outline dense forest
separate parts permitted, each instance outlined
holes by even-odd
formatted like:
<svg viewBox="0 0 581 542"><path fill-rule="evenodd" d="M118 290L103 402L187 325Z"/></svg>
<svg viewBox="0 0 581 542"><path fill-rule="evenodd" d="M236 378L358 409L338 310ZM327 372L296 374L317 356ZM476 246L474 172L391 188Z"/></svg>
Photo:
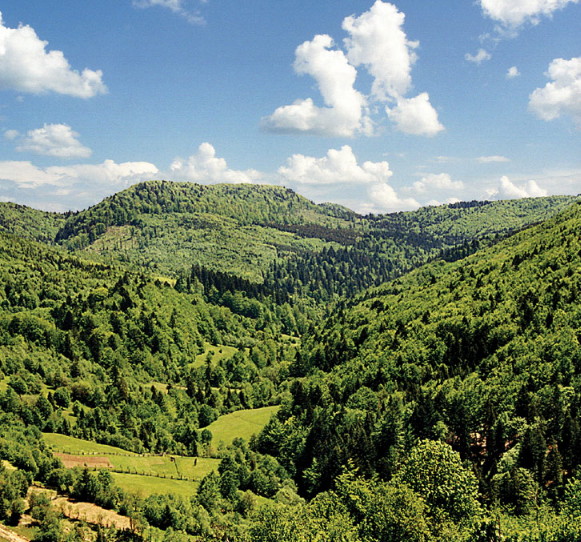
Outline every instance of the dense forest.
<svg viewBox="0 0 581 542"><path fill-rule="evenodd" d="M121 540L353 541L573 541L581 538L581 204L569 197L465 203L425 208L414 212L364 217L336 205L316 205L284 188L236 185L205 186L157 181L136 185L80 213L45 213L13 204L0 204L0 522L15 525L28 516L33 526L27 538L40 541ZM110 469L67 468L45 439L57 434L131 454L217 466L201 473L191 492L139 494L120 487ZM125 529L64 519L44 490L115 511L131 520ZM276 413L258 434L247 440L237 437L235 424L228 444L217 445L211 432L232 413L260 411L268 406Z"/></svg>

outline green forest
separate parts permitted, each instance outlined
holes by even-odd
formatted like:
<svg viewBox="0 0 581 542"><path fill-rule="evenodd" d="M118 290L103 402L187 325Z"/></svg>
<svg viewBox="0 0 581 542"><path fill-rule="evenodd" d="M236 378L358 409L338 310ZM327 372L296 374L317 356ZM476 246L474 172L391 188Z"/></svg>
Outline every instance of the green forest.
<svg viewBox="0 0 581 542"><path fill-rule="evenodd" d="M581 540L581 200L569 196L458 203L393 214L362 216L335 204L318 205L283 187L248 185L202 185L155 181L134 185L82 212L46 213L12 203L0 203L0 541L6 528L23 540L51 542L156 541L324 542L471 541L571 542ZM82 517L74 511L79 503L95 513Z"/></svg>

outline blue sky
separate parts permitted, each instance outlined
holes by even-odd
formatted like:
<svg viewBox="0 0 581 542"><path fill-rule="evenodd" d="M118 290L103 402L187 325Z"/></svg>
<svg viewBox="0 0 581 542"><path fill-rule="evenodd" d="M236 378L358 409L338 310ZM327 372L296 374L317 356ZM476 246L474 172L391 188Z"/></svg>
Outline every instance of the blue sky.
<svg viewBox="0 0 581 542"><path fill-rule="evenodd" d="M93 3L74 0L0 0L0 199L56 211L83 209L134 183L152 178L204 183L233 182L269 183L287 186L317 202L334 201L363 213L398 211L451 201L581 193L581 3L577 0L372 1L348 0L291 1L253 0L102 0Z"/></svg>

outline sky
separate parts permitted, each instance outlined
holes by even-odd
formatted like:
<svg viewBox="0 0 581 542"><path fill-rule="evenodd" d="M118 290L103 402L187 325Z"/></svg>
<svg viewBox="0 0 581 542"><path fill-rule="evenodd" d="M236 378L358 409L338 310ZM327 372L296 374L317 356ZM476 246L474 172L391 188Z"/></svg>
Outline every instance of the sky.
<svg viewBox="0 0 581 542"><path fill-rule="evenodd" d="M0 0L0 199L52 211L82 210L137 182L154 179L203 183L252 183L283 185L314 201L339 203L363 214L412 210L421 206L464 201L581 193L581 0L403 0L395 2L363 0L98 0Z"/></svg>

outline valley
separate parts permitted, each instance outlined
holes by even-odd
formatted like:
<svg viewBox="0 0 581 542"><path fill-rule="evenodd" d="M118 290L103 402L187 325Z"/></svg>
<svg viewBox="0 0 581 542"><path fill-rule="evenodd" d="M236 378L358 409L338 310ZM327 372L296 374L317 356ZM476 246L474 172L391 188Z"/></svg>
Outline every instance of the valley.
<svg viewBox="0 0 581 542"><path fill-rule="evenodd" d="M317 205L285 188L254 185L205 185L151 181L133 186L82 212L47 213L9 203L0 204L0 520L10 526L29 516L34 540L237 540L242 542L327 540L362 542L377 540L574 540L579 537L581 440L581 206L577 198L566 196L452 204L403 213L363 216L333 204ZM30 497L30 486L57 492L60 498L112 510L128 521L124 529L59 516L53 503Z"/></svg>

